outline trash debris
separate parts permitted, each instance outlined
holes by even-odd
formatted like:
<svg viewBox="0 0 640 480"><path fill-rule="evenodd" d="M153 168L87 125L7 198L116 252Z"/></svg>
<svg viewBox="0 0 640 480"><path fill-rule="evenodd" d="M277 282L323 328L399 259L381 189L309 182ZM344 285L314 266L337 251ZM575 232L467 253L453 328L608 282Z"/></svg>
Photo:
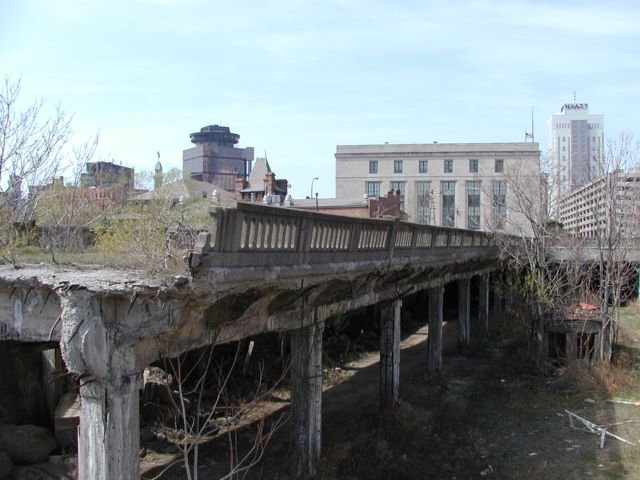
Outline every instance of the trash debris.
<svg viewBox="0 0 640 480"><path fill-rule="evenodd" d="M480 476L485 477L489 475L494 472L493 467L490 465L488 465L488 467L480 472Z"/></svg>
<svg viewBox="0 0 640 480"><path fill-rule="evenodd" d="M640 400L635 400L615 399L608 399L607 402L612 403L624 404L636 406L640 406Z"/></svg>
<svg viewBox="0 0 640 480"><path fill-rule="evenodd" d="M605 428L599 426L583 418L576 414L565 409L570 421L571 427L574 429L578 429L575 425L573 420L574 418L578 420L586 427L586 431L591 433L600 435L600 448L603 449L604 447L605 437L609 436L629 445L635 446L635 444L625 439L610 432Z"/></svg>
<svg viewBox="0 0 640 480"><path fill-rule="evenodd" d="M585 397L584 402L588 403L592 403L592 404L596 403L595 400L594 400L590 398L586 398Z"/></svg>
<svg viewBox="0 0 640 480"><path fill-rule="evenodd" d="M532 457L535 456L536 456L539 454L535 452L532 452L527 455Z"/></svg>
<svg viewBox="0 0 640 480"><path fill-rule="evenodd" d="M588 303L581 302L579 303L578 304L578 308L582 310L592 311L597 309L597 307L593 305Z"/></svg>

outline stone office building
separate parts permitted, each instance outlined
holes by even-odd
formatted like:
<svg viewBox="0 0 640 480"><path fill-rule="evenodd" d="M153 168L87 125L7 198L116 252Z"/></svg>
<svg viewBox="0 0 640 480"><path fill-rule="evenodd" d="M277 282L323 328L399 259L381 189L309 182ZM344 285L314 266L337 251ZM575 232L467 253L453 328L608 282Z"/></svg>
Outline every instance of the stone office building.
<svg viewBox="0 0 640 480"><path fill-rule="evenodd" d="M540 151L537 143L484 143L454 144L435 143L421 144L339 145L336 152L336 198L352 198L358 196L378 197L390 190L400 190L402 209L407 213L409 221L419 223L479 230L500 230L516 234L525 234L529 231L524 213L517 198L518 192L524 189L535 205L539 205L541 192L540 183Z"/></svg>

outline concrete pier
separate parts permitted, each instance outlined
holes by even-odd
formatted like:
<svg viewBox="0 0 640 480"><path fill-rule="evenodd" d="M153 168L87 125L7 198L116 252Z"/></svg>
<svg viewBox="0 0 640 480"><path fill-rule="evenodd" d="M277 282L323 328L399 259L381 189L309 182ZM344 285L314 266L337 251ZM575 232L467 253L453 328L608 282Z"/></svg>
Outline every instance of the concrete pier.
<svg viewBox="0 0 640 480"><path fill-rule="evenodd" d="M470 279L462 279L458 281L458 346L460 350L464 350L470 346Z"/></svg>
<svg viewBox="0 0 640 480"><path fill-rule="evenodd" d="M295 479L306 480L315 478L321 447L322 376L322 337L323 325L315 324L310 326L292 331L291 336L291 434L293 446L291 465L291 473Z"/></svg>
<svg viewBox="0 0 640 480"><path fill-rule="evenodd" d="M380 406L382 410L392 408L399 403L400 348L400 330L402 299L384 304L381 309L380 322Z"/></svg>
<svg viewBox="0 0 640 480"><path fill-rule="evenodd" d="M503 309L503 305L505 294L503 286L504 286L504 282L502 281L502 277L499 272L492 274L492 286L493 306L494 306L493 310L494 318L499 317L502 313Z"/></svg>
<svg viewBox="0 0 640 480"><path fill-rule="evenodd" d="M429 323L428 336L428 358L427 367L430 373L434 373L439 372L442 368L442 347L443 313L443 297L444 289L442 285L429 289L428 325Z"/></svg>
<svg viewBox="0 0 640 480"><path fill-rule="evenodd" d="M140 376L129 378L122 378L123 382L118 386L106 385L98 380L86 379L80 388L82 407L80 416L79 441L78 478L83 479L108 480L118 478L139 478L139 455L140 447L139 434L140 430L139 419L139 398Z"/></svg>
<svg viewBox="0 0 640 480"><path fill-rule="evenodd" d="M489 286L489 273L480 275L479 290L479 306L478 315L480 334L481 338L487 339L489 335L489 295L490 291Z"/></svg>

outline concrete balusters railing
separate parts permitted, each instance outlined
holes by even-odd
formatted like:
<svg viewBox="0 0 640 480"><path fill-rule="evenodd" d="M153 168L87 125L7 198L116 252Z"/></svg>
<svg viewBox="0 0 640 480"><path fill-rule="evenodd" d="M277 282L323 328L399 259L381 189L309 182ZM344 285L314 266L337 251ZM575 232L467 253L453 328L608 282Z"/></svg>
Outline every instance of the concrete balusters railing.
<svg viewBox="0 0 640 480"><path fill-rule="evenodd" d="M358 233L359 242L358 243L358 250L386 250L388 244L388 240L390 236L390 229L388 225L377 225L359 224Z"/></svg>
<svg viewBox="0 0 640 480"><path fill-rule="evenodd" d="M240 238L240 250L296 250L297 233L300 223L292 219L273 217L267 217L255 215L247 215L242 217L242 224Z"/></svg>
<svg viewBox="0 0 640 480"><path fill-rule="evenodd" d="M441 249L461 249L492 245L490 235L484 232L408 223L400 221L349 217L270 206L246 203L238 203L234 209L210 208L211 220L208 232L199 238L191 258L191 267L196 270L203 267L283 266L302 264L319 264L329 262L348 262L429 256Z"/></svg>
<svg viewBox="0 0 640 480"><path fill-rule="evenodd" d="M397 229L396 235L395 248L408 248L412 246L412 243L414 234L414 230L405 226L404 226Z"/></svg>
<svg viewBox="0 0 640 480"><path fill-rule="evenodd" d="M315 222L312 227L312 232L310 249L316 251L325 251L348 250L351 238L351 227L347 224L337 224L330 222Z"/></svg>

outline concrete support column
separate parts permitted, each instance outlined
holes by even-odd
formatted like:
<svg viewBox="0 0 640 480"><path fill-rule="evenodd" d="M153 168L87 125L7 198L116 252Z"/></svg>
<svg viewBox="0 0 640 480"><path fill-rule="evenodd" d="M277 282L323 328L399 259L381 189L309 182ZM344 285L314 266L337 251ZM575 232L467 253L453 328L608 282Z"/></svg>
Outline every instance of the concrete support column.
<svg viewBox="0 0 640 480"><path fill-rule="evenodd" d="M462 279L458 281L458 345L459 349L464 350L470 346L470 279Z"/></svg>
<svg viewBox="0 0 640 480"><path fill-rule="evenodd" d="M429 325L428 334L428 359L427 366L430 373L439 372L442 368L442 347L443 313L443 296L444 288L440 286L429 289L429 316L428 321Z"/></svg>
<svg viewBox="0 0 640 480"><path fill-rule="evenodd" d="M547 361L549 356L549 334L546 330L546 316L544 316L538 307L537 312L537 316L534 322L534 334L537 342L538 356L538 362L540 366L544 365Z"/></svg>
<svg viewBox="0 0 640 480"><path fill-rule="evenodd" d="M139 452L140 448L139 433L139 399L140 375L129 377L122 377L121 385L117 386L107 385L98 380L84 380L80 390L82 406L80 415L78 465L78 478L86 479L107 480L119 478L139 479Z"/></svg>
<svg viewBox="0 0 640 480"><path fill-rule="evenodd" d="M612 346L612 336L611 319L603 321L602 331L596 335L595 346L595 358L599 361L606 363L611 362Z"/></svg>
<svg viewBox="0 0 640 480"><path fill-rule="evenodd" d="M393 407L398 404L399 400L400 349L400 328L402 300L398 300L384 304L381 309L380 328L380 405L381 409L388 409Z"/></svg>
<svg viewBox="0 0 640 480"><path fill-rule="evenodd" d="M323 325L315 324L307 327L292 331L291 336L291 431L293 447L291 467L293 478L301 480L314 479L320 455L321 443L322 360L322 337Z"/></svg>
<svg viewBox="0 0 640 480"><path fill-rule="evenodd" d="M506 281L505 304L506 309L510 311L514 309L514 295L517 283L517 278L513 273L509 272L505 275Z"/></svg>
<svg viewBox="0 0 640 480"><path fill-rule="evenodd" d="M498 273L496 273L493 278L493 286L492 290L493 298L494 310L493 312L496 318L502 315L504 294L503 289L501 283L501 275Z"/></svg>
<svg viewBox="0 0 640 480"><path fill-rule="evenodd" d="M577 334L574 332L570 332L566 334L565 351L567 362L570 362L576 360L578 347L577 344Z"/></svg>
<svg viewBox="0 0 640 480"><path fill-rule="evenodd" d="M45 392L48 412L51 425L55 424L55 410L60 398L64 392L65 388L66 377L61 377L59 374L63 367L62 360L59 350L54 348L42 352L42 369Z"/></svg>
<svg viewBox="0 0 640 480"><path fill-rule="evenodd" d="M489 274L480 274L479 291L479 307L478 316L480 331L480 336L485 339L488 338L489 332Z"/></svg>

